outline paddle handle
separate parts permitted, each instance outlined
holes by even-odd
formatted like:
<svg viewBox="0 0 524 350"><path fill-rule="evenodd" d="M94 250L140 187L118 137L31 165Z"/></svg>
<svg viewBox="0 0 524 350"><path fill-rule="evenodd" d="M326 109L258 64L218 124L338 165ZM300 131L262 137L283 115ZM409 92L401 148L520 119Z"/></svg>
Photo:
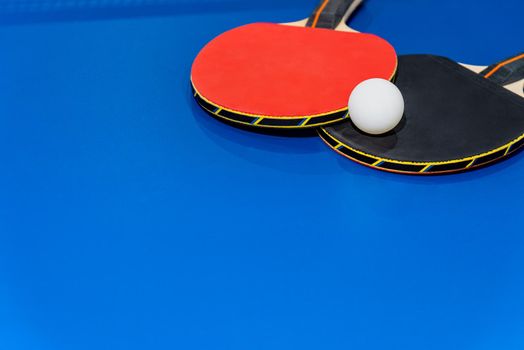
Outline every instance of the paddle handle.
<svg viewBox="0 0 524 350"><path fill-rule="evenodd" d="M520 53L499 62L493 64L482 70L479 74L492 81L500 85L508 85L524 79L524 53Z"/></svg>
<svg viewBox="0 0 524 350"><path fill-rule="evenodd" d="M310 27L332 29L336 29L342 21L344 21L358 6L363 0L322 0L307 21L306 26Z"/></svg>

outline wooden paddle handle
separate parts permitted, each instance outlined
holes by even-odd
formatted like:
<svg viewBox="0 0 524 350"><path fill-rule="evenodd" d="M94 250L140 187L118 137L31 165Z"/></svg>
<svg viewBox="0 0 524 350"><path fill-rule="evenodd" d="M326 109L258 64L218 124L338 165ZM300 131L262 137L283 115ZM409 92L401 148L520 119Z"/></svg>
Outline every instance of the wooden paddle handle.
<svg viewBox="0 0 524 350"><path fill-rule="evenodd" d="M508 85L516 82L520 80L524 79L524 53L520 53L504 60L493 64L482 70L479 74L492 81L500 85Z"/></svg>
<svg viewBox="0 0 524 350"><path fill-rule="evenodd" d="M337 28L341 22L347 18L349 14L355 10L362 1L363 0L322 0L313 13L307 21L306 26L308 27L332 29Z"/></svg>

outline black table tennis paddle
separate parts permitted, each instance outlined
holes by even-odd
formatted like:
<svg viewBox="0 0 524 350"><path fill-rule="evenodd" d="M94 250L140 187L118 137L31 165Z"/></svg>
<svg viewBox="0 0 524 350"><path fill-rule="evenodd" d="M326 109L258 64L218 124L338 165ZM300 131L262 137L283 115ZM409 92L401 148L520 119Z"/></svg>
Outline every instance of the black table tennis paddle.
<svg viewBox="0 0 524 350"><path fill-rule="evenodd" d="M524 95L521 81L524 77L524 53L487 67L462 65L444 57L429 55L409 55L399 56L399 64L395 83L402 93L405 101L405 111L402 121L389 133L375 136L361 132L348 120L335 125L319 129L320 136L330 147L347 158L377 169L399 173L430 174L456 172L480 166L508 156L524 144Z"/></svg>

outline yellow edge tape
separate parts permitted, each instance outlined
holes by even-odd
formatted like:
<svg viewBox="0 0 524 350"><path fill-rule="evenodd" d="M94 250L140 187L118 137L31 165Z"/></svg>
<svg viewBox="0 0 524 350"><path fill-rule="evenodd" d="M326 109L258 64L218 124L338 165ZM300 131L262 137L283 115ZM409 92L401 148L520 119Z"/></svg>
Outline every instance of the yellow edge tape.
<svg viewBox="0 0 524 350"><path fill-rule="evenodd" d="M495 153L503 149L507 148L507 149L504 155L507 155L510 147L524 138L524 134L522 134L517 138L502 146L492 150L476 155L463 158L446 161L436 162L417 162L401 161L385 158L381 158L355 149L343 143L336 139L328 133L322 128L323 133L334 141L337 142L352 151L361 155L377 160L377 161L371 165L374 165L381 162L387 162L397 164L412 165L421 166L425 166L424 170L430 166L440 165L447 164L451 164L471 160L471 162L465 167L467 168L471 166L475 160L481 157Z"/></svg>
<svg viewBox="0 0 524 350"><path fill-rule="evenodd" d="M260 117L254 124L233 119L217 114L219 112L215 112L208 109L201 105L198 105L202 108L208 112L222 119L224 119L235 123L252 126L257 124L261 122L264 118ZM300 128L304 129L309 128L313 128L318 127L326 124L309 124L311 125L307 125L301 126L300 125L294 126L281 126L263 125L259 127L281 129L295 129ZM341 121L345 119L345 117L342 117L342 118L331 121L328 123L335 123Z"/></svg>
<svg viewBox="0 0 524 350"><path fill-rule="evenodd" d="M310 118L321 117L340 112L347 110L347 107L340 109L327 113L312 115L296 117L297 116L272 116L253 114L238 111L226 108L218 105L210 101L200 94L191 81L193 88L197 94L193 95L196 97L197 95L209 104L221 109L227 111L245 116L254 117L261 117L265 119L267 118L272 119L296 119L298 120L306 118Z"/></svg>

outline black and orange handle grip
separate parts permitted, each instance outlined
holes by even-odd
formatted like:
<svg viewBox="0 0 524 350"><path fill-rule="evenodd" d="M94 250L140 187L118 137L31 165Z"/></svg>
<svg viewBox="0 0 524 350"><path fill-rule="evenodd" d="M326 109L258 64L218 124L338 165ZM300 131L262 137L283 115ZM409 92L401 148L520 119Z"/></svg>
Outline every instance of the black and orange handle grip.
<svg viewBox="0 0 524 350"><path fill-rule="evenodd" d="M524 53L520 53L502 61L492 64L479 73L484 77L500 85L507 85L523 79L524 79Z"/></svg>
<svg viewBox="0 0 524 350"><path fill-rule="evenodd" d="M308 27L318 28L335 29L345 17L348 11L355 9L362 0L322 0L316 8L312 15L309 18L306 25Z"/></svg>

